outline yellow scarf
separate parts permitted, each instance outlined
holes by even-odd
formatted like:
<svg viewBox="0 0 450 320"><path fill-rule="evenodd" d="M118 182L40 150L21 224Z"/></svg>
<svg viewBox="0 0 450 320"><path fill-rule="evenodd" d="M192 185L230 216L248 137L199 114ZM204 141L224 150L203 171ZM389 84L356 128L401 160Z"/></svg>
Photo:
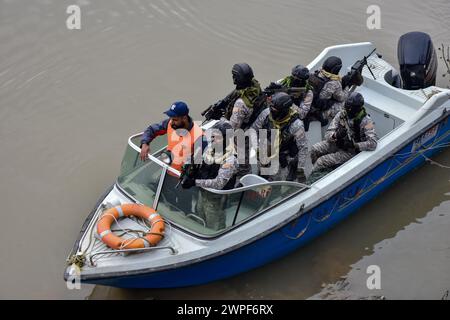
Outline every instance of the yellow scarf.
<svg viewBox="0 0 450 320"><path fill-rule="evenodd" d="M275 137L275 141L273 141L274 149L275 152L269 156L270 159L274 159L274 158L279 156L279 153L281 141L281 129L287 124L288 124L292 117L296 115L297 111L292 108L291 108L287 116L284 118L280 120L274 120L269 112L269 120L276 131Z"/></svg>
<svg viewBox="0 0 450 320"><path fill-rule="evenodd" d="M341 77L339 75L333 74L322 69L321 69L320 73L324 76L330 79L331 80L337 81L341 81Z"/></svg>

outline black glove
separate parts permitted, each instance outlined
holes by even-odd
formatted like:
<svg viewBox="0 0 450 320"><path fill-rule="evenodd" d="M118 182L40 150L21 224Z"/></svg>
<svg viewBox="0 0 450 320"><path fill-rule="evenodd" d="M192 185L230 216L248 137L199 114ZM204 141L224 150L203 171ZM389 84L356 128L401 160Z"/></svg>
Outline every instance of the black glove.
<svg viewBox="0 0 450 320"><path fill-rule="evenodd" d="M363 76L359 72L355 72L352 77L351 82L352 85L361 86L363 84L364 80Z"/></svg>
<svg viewBox="0 0 450 320"><path fill-rule="evenodd" d="M181 185L183 189L188 189L194 186L195 186L195 180L194 178L186 177L185 177L182 182Z"/></svg>
<svg viewBox="0 0 450 320"><path fill-rule="evenodd" d="M351 83L351 75L349 74L345 74L347 75L343 76L341 82L343 90L344 89L347 87L349 87Z"/></svg>
<svg viewBox="0 0 450 320"><path fill-rule="evenodd" d="M348 139L345 139L343 145L343 149L347 151L349 151L353 149L354 149L354 143Z"/></svg>
<svg viewBox="0 0 450 320"><path fill-rule="evenodd" d="M339 147L345 151L352 153L358 153L359 151L359 150L358 146L348 139L345 139L340 141L343 141L337 146Z"/></svg>
<svg viewBox="0 0 450 320"><path fill-rule="evenodd" d="M346 129L340 126L336 129L335 135L335 139L338 141L340 140L344 140L345 137L346 139L347 134Z"/></svg>
<svg viewBox="0 0 450 320"><path fill-rule="evenodd" d="M341 80L342 86L343 90L344 89L353 85L357 86L361 86L363 84L364 80L360 72L352 72L352 73L348 73L348 74L342 77L342 82Z"/></svg>

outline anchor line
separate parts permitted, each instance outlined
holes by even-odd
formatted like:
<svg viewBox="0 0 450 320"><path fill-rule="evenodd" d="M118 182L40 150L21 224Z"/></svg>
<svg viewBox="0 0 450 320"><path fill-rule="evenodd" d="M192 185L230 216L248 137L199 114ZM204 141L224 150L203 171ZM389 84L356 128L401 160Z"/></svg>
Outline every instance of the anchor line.
<svg viewBox="0 0 450 320"><path fill-rule="evenodd" d="M298 236L291 236L282 231L283 235L287 238L291 240L296 240L303 236L306 232L311 222L312 216L312 212L310 212L307 224L304 229L300 231L297 235ZM303 215L304 211L304 204L301 205L299 217L293 222L294 226Z"/></svg>
<svg viewBox="0 0 450 320"><path fill-rule="evenodd" d="M339 197L338 196L334 204L332 209L329 213L329 214L325 216L320 219L316 219L315 215L313 215L313 217L314 221L319 222L319 223L324 221L328 219L333 213L338 206L339 201L340 201L342 196ZM345 200L345 197L344 198Z"/></svg>
<svg viewBox="0 0 450 320"><path fill-rule="evenodd" d="M450 169L450 166L447 166L440 163L429 158L423 154L421 154L425 159L426 160L430 163L430 164L435 165L441 168L446 169Z"/></svg>
<svg viewBox="0 0 450 320"><path fill-rule="evenodd" d="M345 203L338 209L344 208L365 193L375 185L382 183L392 172L397 171L399 165L401 165L406 162L410 162L415 156L419 155L423 157L432 164L434 164L446 169L450 169L450 166L446 166L439 163L425 156L423 152L429 151L435 149L449 147L450 143L443 143L435 146L431 146L427 148L421 146L422 150L420 149L400 154L396 154L391 156L392 160L389 164L388 168L386 172L381 178L374 182L369 175L365 180L363 186L353 197L348 198L342 195L338 196L334 205L332 209L328 215L321 219L316 219L312 211L310 211L308 221L305 227L295 236L290 236L283 232L286 238L293 240L297 240L305 234L309 227L312 219L317 222L321 223L329 219L335 211L336 208L341 199L345 199ZM411 155L403 161L396 159L400 156L404 156L407 155ZM303 213L295 220L298 221L303 214ZM397 166L393 166L393 162L397 162ZM366 183L369 181L369 184ZM303 205L302 208L303 211Z"/></svg>
<svg viewBox="0 0 450 320"><path fill-rule="evenodd" d="M284 233L285 237L291 240L297 240L303 236L306 232L310 224L312 219L319 223L323 222L329 219L335 211L338 206L337 205L342 199L346 202L343 204L348 204L352 202L359 197L370 187L374 185L377 185L381 182L377 182L383 179L391 172L392 162L391 162L385 175L375 182L369 177L365 178L364 187L360 190L359 190L355 196L348 198L342 195L340 195L337 197L332 209L329 213L321 219L317 219L314 215L312 211L309 214L309 218L305 228L300 231L296 236L290 236ZM370 181L371 182L368 186L366 181ZM300 219L301 215L296 219ZM366 190L366 184L367 186Z"/></svg>
<svg viewBox="0 0 450 320"><path fill-rule="evenodd" d="M349 200L345 203L348 204L354 200L358 198L368 190L372 188L373 185L377 185L384 181L386 177L390 176L392 172L397 171L398 166L403 164L405 162L409 162L415 157L413 156L419 155L423 157L433 163L442 167L450 169L450 167L445 166L438 163L430 159L424 155L424 152L435 149L449 147L450 143L444 143L439 145L439 144L433 147L424 148L422 145L421 147L423 151L421 153L420 149L413 151L401 154L396 154L392 156L392 160L385 174L381 178L374 182L369 175L364 183L364 187L356 193L356 195L350 198L343 197L345 200ZM408 155L409 153L410 157L404 160L403 162L397 159L400 156ZM366 184L369 179L373 183L366 187ZM393 161L397 162L397 166L392 167Z"/></svg>

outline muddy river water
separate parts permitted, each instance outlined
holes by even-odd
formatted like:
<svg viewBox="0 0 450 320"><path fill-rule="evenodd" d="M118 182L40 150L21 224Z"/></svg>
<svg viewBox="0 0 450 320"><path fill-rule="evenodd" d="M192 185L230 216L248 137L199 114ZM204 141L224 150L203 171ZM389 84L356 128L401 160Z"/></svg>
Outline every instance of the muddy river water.
<svg viewBox="0 0 450 320"><path fill-rule="evenodd" d="M66 298L70 299L137 298L159 299L172 298L274 298L287 299L383 296L387 298L443 298L450 288L450 198L450 171L429 163L399 181L392 188L325 235L285 258L239 276L198 287L164 290L125 290L103 287L83 286L81 290L68 290L63 279L65 260L84 220L102 193L116 178L128 137L163 117L162 113L174 100L187 100L196 119L204 108L230 91L232 83L230 69L235 62L247 61L253 68L256 76L264 85L287 74L294 64L307 64L325 47L336 44L366 41L373 42L385 59L396 65L397 39L405 32L420 30L430 34L435 44L450 43L450 3L446 0L376 1L381 10L381 29L367 29L367 9L374 1L219 0L0 0L0 195L2 226L0 234L0 298ZM366 285L366 266L377 263L381 269L381 289L368 291ZM69 30L66 25L68 5L77 4L81 10L81 30ZM443 164L450 165L450 150L446 150L434 159ZM440 87L450 85L441 65L438 78Z"/></svg>

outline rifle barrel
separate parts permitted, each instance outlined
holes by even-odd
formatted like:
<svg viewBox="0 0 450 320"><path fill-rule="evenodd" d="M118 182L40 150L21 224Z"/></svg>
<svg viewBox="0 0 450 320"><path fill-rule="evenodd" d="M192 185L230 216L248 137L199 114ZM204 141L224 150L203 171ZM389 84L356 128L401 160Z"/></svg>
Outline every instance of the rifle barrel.
<svg viewBox="0 0 450 320"><path fill-rule="evenodd" d="M367 58L371 56L374 52L375 54L376 48L374 48L369 54L366 58L365 56L365 63L367 66L371 74L374 79L375 81L376 79L376 78L370 67L367 62Z"/></svg>

